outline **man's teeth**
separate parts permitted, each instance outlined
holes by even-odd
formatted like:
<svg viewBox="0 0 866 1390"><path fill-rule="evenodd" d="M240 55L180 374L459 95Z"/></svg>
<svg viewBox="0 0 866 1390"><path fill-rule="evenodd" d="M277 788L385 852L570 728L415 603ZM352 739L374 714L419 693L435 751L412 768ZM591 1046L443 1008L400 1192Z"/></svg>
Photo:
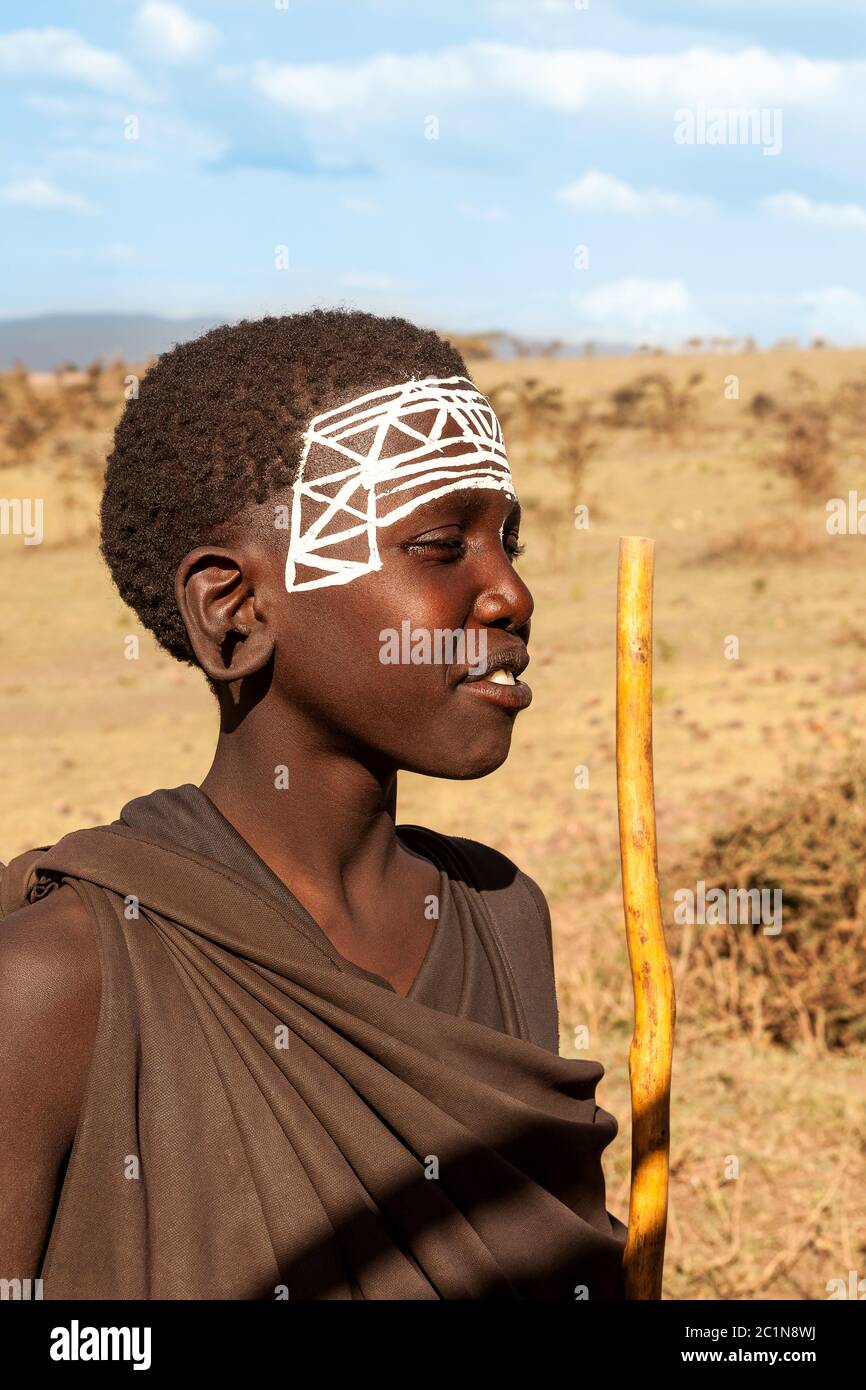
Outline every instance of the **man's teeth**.
<svg viewBox="0 0 866 1390"><path fill-rule="evenodd" d="M513 672L502 668L498 668L488 673L486 679L491 682L500 684L511 685L516 684Z"/></svg>

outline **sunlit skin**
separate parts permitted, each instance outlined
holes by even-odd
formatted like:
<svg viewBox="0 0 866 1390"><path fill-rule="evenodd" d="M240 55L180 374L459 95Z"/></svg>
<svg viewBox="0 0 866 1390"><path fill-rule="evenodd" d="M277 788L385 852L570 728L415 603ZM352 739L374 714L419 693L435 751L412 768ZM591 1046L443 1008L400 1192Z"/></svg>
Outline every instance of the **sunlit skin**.
<svg viewBox="0 0 866 1390"><path fill-rule="evenodd" d="M215 757L201 788L317 921L341 954L407 992L417 974L437 923L424 913L425 898L439 890L438 869L401 842L395 830L397 774L401 769L452 779L480 778L500 766L508 755L518 703L527 701L528 688L464 681L465 664L382 664L380 633L385 629L471 630L486 637L487 656L520 672L525 667L533 600L514 566L520 518L520 505L501 490L468 487L429 502L377 533L382 567L345 583L287 594L284 579L287 532L274 526L275 506L292 502L289 491L254 509L222 533L219 544L198 547L183 559L176 576L176 594L198 661L219 687L220 730ZM317 458L312 452L308 476L334 468L333 459ZM347 558L366 558L366 537L344 549ZM279 767L289 768L289 788L275 786Z"/></svg>

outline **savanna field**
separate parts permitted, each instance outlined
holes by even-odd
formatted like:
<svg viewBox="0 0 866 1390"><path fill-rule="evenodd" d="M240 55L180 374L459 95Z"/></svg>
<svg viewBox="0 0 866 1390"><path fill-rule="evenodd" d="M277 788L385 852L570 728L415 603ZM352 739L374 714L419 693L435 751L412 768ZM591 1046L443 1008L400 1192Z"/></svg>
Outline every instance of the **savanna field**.
<svg viewBox="0 0 866 1390"><path fill-rule="evenodd" d="M662 899L677 984L679 1013L672 1096L672 1175L665 1295L685 1299L825 1299L829 1280L866 1276L866 535L829 535L827 501L866 491L866 351L827 348L615 358L470 359L470 369L500 414L524 513L520 568L535 596L529 677L535 701L517 722L510 760L491 777L464 785L404 776L397 818L490 842L534 877L548 896L554 925L563 1054L599 1059L607 1070L596 1097L621 1127L605 1158L609 1209L627 1221L630 1150L628 1054L633 1006L621 907L615 790L614 631L618 537L635 533L655 537L655 770ZM82 826L109 822L132 796L204 777L217 731L215 705L200 676L160 651L115 594L97 550L96 515L104 461L131 367L116 363L57 374L0 375L0 498L44 498L44 542L26 546L21 535L0 533L0 709L4 779L0 826L0 861ZM674 893L703 880L708 888L782 888L784 929L773 937L747 925L683 927L674 921ZM140 638L138 660L124 655L132 634Z"/></svg>

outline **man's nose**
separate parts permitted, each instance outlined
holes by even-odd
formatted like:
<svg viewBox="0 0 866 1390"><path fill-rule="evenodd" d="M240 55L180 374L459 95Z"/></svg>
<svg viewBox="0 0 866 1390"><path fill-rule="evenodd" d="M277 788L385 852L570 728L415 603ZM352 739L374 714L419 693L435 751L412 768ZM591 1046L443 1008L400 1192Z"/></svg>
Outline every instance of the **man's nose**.
<svg viewBox="0 0 866 1390"><path fill-rule="evenodd" d="M534 609L534 602L531 592L508 558L503 553L502 564L495 578L479 593L474 605L474 615L481 625L505 627L521 635L524 641L528 640L530 622Z"/></svg>

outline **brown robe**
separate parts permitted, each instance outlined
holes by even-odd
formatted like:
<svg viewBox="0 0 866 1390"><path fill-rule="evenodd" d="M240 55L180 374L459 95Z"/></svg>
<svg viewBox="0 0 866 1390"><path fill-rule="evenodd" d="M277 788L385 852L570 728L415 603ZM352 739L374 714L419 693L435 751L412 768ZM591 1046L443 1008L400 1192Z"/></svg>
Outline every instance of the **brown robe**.
<svg viewBox="0 0 866 1390"><path fill-rule="evenodd" d="M283 896L217 858L153 836L151 813L166 811L141 797L113 825L70 833L49 850L27 855L25 891L30 901L60 881L70 882L94 915L101 961L103 996L86 1094L42 1266L45 1299L533 1299L622 1298L623 1224L606 1211L601 1153L618 1131L615 1118L594 1104L602 1064L558 1057L550 935L525 880L507 860L482 846L415 827L398 827L402 840L437 863L447 884L446 920L467 945L465 962L488 970L501 1020L497 1026L431 1006L344 960L286 888Z"/></svg>
<svg viewBox="0 0 866 1390"><path fill-rule="evenodd" d="M292 915L299 915L325 951L335 955L335 948L310 914L196 785L186 784L170 790L162 789L129 802L121 811L120 822L145 836L217 861L225 868L231 869L276 899ZM505 955L518 957L521 983L520 999L525 1012L528 1037L557 1053L559 1049L559 1029L552 961L551 925L548 907L537 885L496 851L475 844L474 853L482 858L478 868L485 884L493 919L499 924ZM447 873L440 868L438 894L439 918L427 952L408 995L442 1012L469 1018L507 1032L493 970L475 914L461 910ZM415 852L435 859L428 843L432 833L419 827L399 826L396 833ZM390 981L339 956L340 968L394 991Z"/></svg>

